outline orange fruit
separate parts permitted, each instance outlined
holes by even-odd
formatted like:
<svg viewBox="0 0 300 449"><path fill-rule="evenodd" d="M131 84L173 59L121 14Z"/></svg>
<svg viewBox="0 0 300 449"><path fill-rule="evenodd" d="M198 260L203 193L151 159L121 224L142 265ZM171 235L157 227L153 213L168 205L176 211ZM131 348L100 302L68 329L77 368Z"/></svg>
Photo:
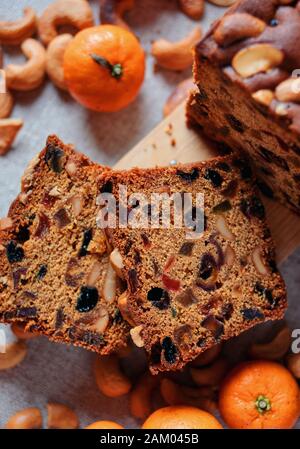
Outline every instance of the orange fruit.
<svg viewBox="0 0 300 449"><path fill-rule="evenodd" d="M115 422L103 420L104 421L97 421L93 423L86 427L86 429L124 429L124 427Z"/></svg>
<svg viewBox="0 0 300 449"><path fill-rule="evenodd" d="M243 363L234 368L224 380L220 390L219 401L219 407L221 415L229 427L239 429L285 429L293 427L299 415L299 388L296 381L288 370L283 366L277 363L269 361L260 360L258 361L251 361Z"/></svg>
<svg viewBox="0 0 300 449"><path fill-rule="evenodd" d="M144 79L145 67L145 53L134 34L123 28L112 25L101 25L81 30L72 40L66 49L64 56L64 78L70 93L79 103L92 110L108 112L117 111L125 107L133 101L137 95Z"/></svg>
<svg viewBox="0 0 300 449"><path fill-rule="evenodd" d="M181 405L183 406L169 406L157 410L149 416L142 426L143 429L222 429L222 426L214 416L207 412L194 407Z"/></svg>

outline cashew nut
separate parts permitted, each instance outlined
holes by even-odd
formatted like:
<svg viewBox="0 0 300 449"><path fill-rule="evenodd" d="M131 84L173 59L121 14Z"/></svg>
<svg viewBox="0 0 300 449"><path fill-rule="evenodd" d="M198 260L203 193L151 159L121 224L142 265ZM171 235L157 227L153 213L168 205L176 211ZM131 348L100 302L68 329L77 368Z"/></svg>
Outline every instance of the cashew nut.
<svg viewBox="0 0 300 449"><path fill-rule="evenodd" d="M191 66L193 62L192 48L197 44L201 37L202 32L200 28L196 27L191 33L182 40L177 42L171 42L164 39L160 39L155 41L152 45L151 54L156 59L156 63L160 66L166 69L175 71L179 71L184 70Z"/></svg>
<svg viewBox="0 0 300 449"><path fill-rule="evenodd" d="M122 257L118 249L116 248L110 253L110 257L109 255L111 265L119 277L122 278L123 276L122 270L124 267Z"/></svg>
<svg viewBox="0 0 300 449"><path fill-rule="evenodd" d="M286 359L287 367L292 374L293 374L295 378L300 379L300 353L296 354L289 354Z"/></svg>
<svg viewBox="0 0 300 449"><path fill-rule="evenodd" d="M261 89L252 94L252 96L255 100L264 105L269 106L275 97L274 92L270 90L266 89Z"/></svg>
<svg viewBox="0 0 300 449"><path fill-rule="evenodd" d="M238 0L209 0L209 2L215 5L223 7L227 7L233 5Z"/></svg>
<svg viewBox="0 0 300 449"><path fill-rule="evenodd" d="M119 363L118 357L114 355L96 357L95 370L95 374L96 382L100 391L107 397L118 397L128 393L132 386L130 381L121 371Z"/></svg>
<svg viewBox="0 0 300 449"><path fill-rule="evenodd" d="M74 26L76 29L81 30L85 28L93 26L94 24L93 14L89 4L86 0L57 0L50 4L44 11L38 21L38 32L41 39L44 44L47 45L58 35L56 26L67 25Z"/></svg>
<svg viewBox="0 0 300 449"><path fill-rule="evenodd" d="M255 248L252 254L252 260L255 267L258 273L264 276L267 276L269 273L269 269L265 266L262 254L261 248L259 246Z"/></svg>
<svg viewBox="0 0 300 449"><path fill-rule="evenodd" d="M15 90L26 91L32 90L40 86L44 79L46 67L46 51L42 44L36 40L31 38L24 41L21 46L22 51L28 60L24 65L9 64L5 69L7 87Z"/></svg>
<svg viewBox="0 0 300 449"><path fill-rule="evenodd" d="M213 35L216 42L221 45L226 46L231 44L236 41L246 38L251 37L255 37L262 33L266 26L265 22L247 13L233 13L235 14L225 15L224 17L220 22Z"/></svg>
<svg viewBox="0 0 300 449"><path fill-rule="evenodd" d="M118 298L118 307L124 320L126 320L130 325L134 327L135 325L130 315L130 313L128 309L128 291L124 291Z"/></svg>
<svg viewBox="0 0 300 449"><path fill-rule="evenodd" d="M130 411L132 416L138 419L146 419L150 414L152 410L152 393L155 388L159 385L159 381L160 377L151 375L150 372L146 372L140 377L134 387L130 393L129 403Z"/></svg>
<svg viewBox="0 0 300 449"><path fill-rule="evenodd" d="M1 219L0 220L0 230L6 230L12 228L13 224L13 220L9 217L5 217Z"/></svg>
<svg viewBox="0 0 300 449"><path fill-rule="evenodd" d="M32 407L21 410L14 415L10 417L10 418L7 422L5 427L8 429L40 429L42 426L42 415L39 409L35 407Z"/></svg>
<svg viewBox="0 0 300 449"><path fill-rule="evenodd" d="M179 4L181 9L186 15L192 19L197 20L201 18L203 14L204 10L204 0L179 0Z"/></svg>
<svg viewBox="0 0 300 449"><path fill-rule="evenodd" d="M300 78L289 78L278 85L275 91L276 98L280 101L285 102L295 102L300 103Z"/></svg>
<svg viewBox="0 0 300 449"><path fill-rule="evenodd" d="M5 45L18 45L22 43L26 39L32 36L36 30L36 16L35 11L30 7L24 8L24 16L16 21L0 21L0 42Z"/></svg>
<svg viewBox="0 0 300 449"><path fill-rule="evenodd" d="M104 298L107 303L111 303L115 300L116 296L117 280L117 275L110 262L108 264L106 273L103 285L102 292Z"/></svg>
<svg viewBox="0 0 300 449"><path fill-rule="evenodd" d="M165 104L163 109L163 113L164 117L168 116L177 106L187 99L192 89L196 87L194 83L193 78L189 78L185 80L184 80L177 85L168 98Z"/></svg>
<svg viewBox="0 0 300 449"><path fill-rule="evenodd" d="M0 93L0 119L6 118L10 116L12 109L13 109L14 101L12 94L8 91L4 92L6 93Z"/></svg>
<svg viewBox="0 0 300 449"><path fill-rule="evenodd" d="M22 340L29 340L37 337L38 336L37 334L32 332L26 331L26 323L16 322L11 325L11 329L13 333L14 333L16 337Z"/></svg>
<svg viewBox="0 0 300 449"><path fill-rule="evenodd" d="M101 24L112 24L128 29L130 29L126 22L123 19L123 15L134 7L135 0L100 0L100 20Z"/></svg>
<svg viewBox="0 0 300 449"><path fill-rule="evenodd" d="M25 343L20 341L19 341L8 344L6 347L6 352L4 353L0 353L0 370L4 370L15 367L17 365L22 362L25 357L27 353L27 348Z"/></svg>
<svg viewBox="0 0 300 449"><path fill-rule="evenodd" d="M16 119L8 118L6 119L0 119L0 155L3 155L7 153L11 147L20 129L23 125L23 120L19 119Z"/></svg>
<svg viewBox="0 0 300 449"><path fill-rule="evenodd" d="M65 50L69 43L74 37L70 34L62 34L54 38L50 43L47 49L46 56L46 70L49 77L54 84L54 85L63 90L68 90L64 80L63 60L64 56Z"/></svg>
<svg viewBox="0 0 300 449"><path fill-rule="evenodd" d="M219 343L207 350L202 353L195 359L190 363L191 366L196 367L200 367L208 365L215 361L220 354L220 353L222 349L222 343Z"/></svg>
<svg viewBox="0 0 300 449"><path fill-rule="evenodd" d="M204 387L198 388L192 387L188 387L180 385L170 379L164 378L161 382L160 387L160 391L163 398L168 405L188 405L200 408L213 414L216 411L217 407L214 390L210 387Z"/></svg>
<svg viewBox="0 0 300 449"><path fill-rule="evenodd" d="M270 44L265 43L261 44L256 44L242 49L234 56L232 61L232 65L236 72L244 78L250 77L260 72L265 72L281 64L284 58L283 52Z"/></svg>
<svg viewBox="0 0 300 449"><path fill-rule="evenodd" d="M253 358L257 359L278 360L282 358L288 351L290 347L291 343L291 333L289 327L285 327L279 331L276 335L271 342L265 343L258 343L251 345L249 351L249 355Z"/></svg>
<svg viewBox="0 0 300 449"><path fill-rule="evenodd" d="M145 344L143 338L141 337L141 333L143 329L143 325L140 325L130 329L130 334L133 342L137 347L142 348L144 345Z"/></svg>
<svg viewBox="0 0 300 449"><path fill-rule="evenodd" d="M190 371L192 377L195 383L200 386L218 386L226 374L229 366L228 362L225 358L221 357L221 358L217 359L213 364L207 367L201 368L191 368Z"/></svg>
<svg viewBox="0 0 300 449"><path fill-rule="evenodd" d="M70 408L65 405L57 403L47 403L48 421L48 429L74 429L78 428L79 424L78 418L74 411Z"/></svg>

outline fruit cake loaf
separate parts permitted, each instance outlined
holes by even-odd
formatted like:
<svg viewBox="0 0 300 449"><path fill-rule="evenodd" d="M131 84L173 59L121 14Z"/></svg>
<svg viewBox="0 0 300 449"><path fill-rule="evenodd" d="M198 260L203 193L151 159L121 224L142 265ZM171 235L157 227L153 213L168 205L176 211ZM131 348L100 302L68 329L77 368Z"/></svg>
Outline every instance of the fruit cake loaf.
<svg viewBox="0 0 300 449"><path fill-rule="evenodd" d="M270 233L265 221L265 211L256 189L251 168L246 161L238 156L230 155L205 162L166 168L140 169L105 173L101 176L99 190L112 193L116 199L117 218L116 227L107 217L107 205L100 207L97 217L98 226L102 228L108 224L106 231L109 241L114 248L112 264L122 275L128 285L127 304L130 320L135 326L130 333L138 346L144 346L149 355L149 362L152 372L179 369L195 357L221 340L235 336L258 323L269 320L282 318L286 305L286 295L284 283L276 267L274 249ZM171 195L176 194L183 198L189 193L184 211L185 225L180 227L174 217L178 206L170 214L170 227L167 226L158 203L148 205L154 193ZM140 215L140 220L136 225L130 220L131 226L124 226L124 212L130 217L132 213ZM204 206L196 202L196 193L204 193ZM195 234L195 226L203 221L204 233ZM163 226L154 228L146 225L158 221ZM145 195L147 202L141 200L141 194Z"/></svg>
<svg viewBox="0 0 300 449"><path fill-rule="evenodd" d="M10 207L8 217L0 221L0 320L8 323L19 321L26 322L26 329L46 335L51 339L85 347L103 354L107 354L125 345L128 333L128 327L118 310L114 291L104 292L105 284L110 283L105 237L95 224L97 188L97 178L106 168L93 163L85 156L73 150L72 146L64 145L56 136L50 136L47 141L46 147L30 164L22 179L22 191Z"/></svg>
<svg viewBox="0 0 300 449"><path fill-rule="evenodd" d="M195 53L194 75L198 90L192 94L188 103L188 116L191 123L199 125L208 136L219 143L220 149L226 150L230 148L246 150L256 165L260 188L265 195L276 198L296 212L300 212L300 84L297 78L300 74L300 54L299 50L300 30L300 2L287 0L242 0L233 6L220 20L216 21L204 39L196 46Z"/></svg>

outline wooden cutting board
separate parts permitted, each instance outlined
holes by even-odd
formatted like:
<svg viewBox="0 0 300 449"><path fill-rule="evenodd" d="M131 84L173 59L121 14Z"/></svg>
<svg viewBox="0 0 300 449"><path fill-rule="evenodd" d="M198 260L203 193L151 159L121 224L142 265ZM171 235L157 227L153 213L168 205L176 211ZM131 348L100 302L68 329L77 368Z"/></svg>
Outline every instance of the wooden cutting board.
<svg viewBox="0 0 300 449"><path fill-rule="evenodd" d="M194 131L186 127L185 114L185 104L182 104L169 116L165 119L118 162L114 167L120 169L127 169L135 166L142 167L167 166L173 160L183 163L206 160L214 156L214 151L209 145L207 141ZM267 211L267 218L276 244L277 258L278 262L281 262L289 256L300 244L300 217L294 214L284 207L268 199L264 200Z"/></svg>

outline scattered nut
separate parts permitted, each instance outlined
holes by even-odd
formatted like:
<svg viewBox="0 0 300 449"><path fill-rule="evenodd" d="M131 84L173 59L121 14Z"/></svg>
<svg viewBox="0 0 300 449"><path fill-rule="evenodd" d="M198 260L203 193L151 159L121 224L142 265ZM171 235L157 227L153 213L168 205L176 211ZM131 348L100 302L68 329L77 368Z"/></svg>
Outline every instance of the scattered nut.
<svg viewBox="0 0 300 449"><path fill-rule="evenodd" d="M210 387L204 387L198 388L182 386L169 379L166 378L161 380L160 389L161 394L163 398L168 405L188 405L200 408L213 414L217 409L217 405L214 397L215 395L213 389Z"/></svg>
<svg viewBox="0 0 300 449"><path fill-rule="evenodd" d="M288 113L288 105L285 103L278 103L275 108L276 115L277 114L281 116L286 116Z"/></svg>
<svg viewBox="0 0 300 449"><path fill-rule="evenodd" d="M252 96L255 100L264 105L269 106L273 100L275 96L273 91L266 89L261 89L263 90L259 90L252 94Z"/></svg>
<svg viewBox="0 0 300 449"><path fill-rule="evenodd" d="M79 425L78 417L73 410L65 405L57 403L47 403L48 421L48 429L77 429Z"/></svg>
<svg viewBox="0 0 300 449"><path fill-rule="evenodd" d="M200 386L205 386L203 385L212 386L218 386L224 377L228 370L229 365L227 360L222 357L217 359L213 364L207 367L203 368L191 368L190 371L192 377L195 383Z"/></svg>
<svg viewBox="0 0 300 449"><path fill-rule="evenodd" d="M6 352L4 353L0 353L0 370L4 370L15 367L17 365L22 362L25 357L27 353L27 348L25 343L20 341L19 341L8 344L6 347Z"/></svg>
<svg viewBox="0 0 300 449"><path fill-rule="evenodd" d="M93 14L90 6L86 0L56 0L45 9L38 21L38 33L43 43L47 46L57 35L57 26L68 25L73 26L79 30L93 26L94 24Z"/></svg>
<svg viewBox="0 0 300 449"><path fill-rule="evenodd" d="M189 78L179 83L170 95L167 100L164 106L163 113L164 117L168 116L177 106L187 99L190 93L190 92L195 86L193 79L194 78Z"/></svg>
<svg viewBox="0 0 300 449"><path fill-rule="evenodd" d="M221 20L213 35L216 42L220 45L226 46L231 44L239 40L246 38L255 37L262 33L266 26L265 22L249 14L245 13L233 13L235 14L225 15Z"/></svg>
<svg viewBox="0 0 300 449"><path fill-rule="evenodd" d="M41 85L44 79L46 67L46 51L42 44L36 40L31 38L24 41L21 46L21 50L28 59L26 63L18 65L16 64L10 64L6 66L5 70L7 87L13 89L23 91L27 91L35 89Z"/></svg>
<svg viewBox="0 0 300 449"><path fill-rule="evenodd" d="M194 20L197 20L201 18L203 14L204 10L204 0L179 0L179 4L182 11L189 17Z"/></svg>
<svg viewBox="0 0 300 449"><path fill-rule="evenodd" d="M97 261L92 265L92 267L87 277L86 284L88 286L93 287L102 274L103 267L101 263Z"/></svg>
<svg viewBox="0 0 300 449"><path fill-rule="evenodd" d="M126 320L130 325L134 327L136 325L135 324L131 318L130 313L128 309L128 291L124 291L118 298L118 307L124 320Z"/></svg>
<svg viewBox="0 0 300 449"><path fill-rule="evenodd" d="M234 262L236 257L235 252L233 249L230 245L227 245L227 246L224 253L224 260L225 264L229 266L233 265Z"/></svg>
<svg viewBox="0 0 300 449"><path fill-rule="evenodd" d="M230 230L228 226L227 222L224 216L221 215L217 218L216 223L216 227L220 234L227 240L233 241L235 238L233 234Z"/></svg>
<svg viewBox="0 0 300 449"><path fill-rule="evenodd" d="M95 230L94 234L89 246L89 252L92 254L102 255L106 253L107 251L107 242L104 234L102 230Z"/></svg>
<svg viewBox="0 0 300 449"><path fill-rule="evenodd" d="M11 218L9 217L5 217L1 219L0 220L0 230L4 230L9 229L13 226L13 222Z"/></svg>
<svg viewBox="0 0 300 449"><path fill-rule="evenodd" d="M154 389L158 386L159 382L160 376L154 376L149 373L151 372L146 372L141 376L135 384L134 387L130 393L129 402L130 412L132 416L138 419L145 419L151 414L152 408L152 394Z"/></svg>
<svg viewBox="0 0 300 449"><path fill-rule="evenodd" d="M234 56L232 61L232 65L236 72L244 78L250 77L260 72L265 72L281 64L284 58L283 52L269 44L266 43L262 44L256 44L242 49Z"/></svg>
<svg viewBox="0 0 300 449"><path fill-rule="evenodd" d="M0 21L0 42L5 45L18 45L22 43L26 39L32 36L36 30L36 16L35 11L30 7L24 8L24 16L20 19L15 20L17 21Z"/></svg>
<svg viewBox="0 0 300 449"><path fill-rule="evenodd" d="M65 169L70 176L71 176L75 175L77 171L77 167L75 161L74 161L71 159L69 159L65 166Z"/></svg>
<svg viewBox="0 0 300 449"><path fill-rule="evenodd" d="M257 248L255 248L252 254L252 257L253 263L258 273L265 276L269 274L269 271L264 264L262 259L261 250L258 246Z"/></svg>
<svg viewBox="0 0 300 449"><path fill-rule="evenodd" d="M112 24L128 29L130 29L126 22L123 19L123 15L134 7L135 0L100 0L100 20L101 24Z"/></svg>
<svg viewBox="0 0 300 449"><path fill-rule="evenodd" d="M201 38L201 29L197 26L189 35L182 40L177 42L171 42L164 39L160 39L155 41L152 45L151 54L156 59L156 63L160 66L164 68L169 70L180 71L186 69L192 65L193 59L192 49Z"/></svg>
<svg viewBox="0 0 300 449"><path fill-rule="evenodd" d="M117 280L117 276L115 271L110 263L108 263L107 270L103 286L102 293L104 298L107 303L111 303L115 300L116 296Z"/></svg>
<svg viewBox="0 0 300 449"><path fill-rule="evenodd" d="M102 333L105 331L109 323L109 314L107 310L103 307L102 307L99 313L99 317L91 327L90 325L90 329L97 332L101 334Z"/></svg>
<svg viewBox="0 0 300 449"><path fill-rule="evenodd" d="M128 393L132 386L130 380L122 373L119 365L119 361L117 356L113 355L96 357L95 370L95 376L97 384L99 389L105 396L110 397L118 397Z"/></svg>
<svg viewBox="0 0 300 449"><path fill-rule="evenodd" d="M227 7L233 5L238 0L209 0L209 2L213 4L218 6Z"/></svg>
<svg viewBox="0 0 300 449"><path fill-rule="evenodd" d="M133 341L136 346L140 348L144 346L144 342L140 334L142 333L143 327L144 326L140 325L130 329L130 334Z"/></svg>
<svg viewBox="0 0 300 449"><path fill-rule="evenodd" d="M117 275L121 278L123 277L123 275L122 271L124 267L122 257L118 249L116 248L111 252L110 257L110 262L112 267L115 271Z"/></svg>
<svg viewBox="0 0 300 449"><path fill-rule="evenodd" d="M39 409L35 407L27 408L22 410L18 412L14 415L10 417L10 418L5 425L6 429L38 429L42 428L42 415Z"/></svg>
<svg viewBox="0 0 300 449"><path fill-rule="evenodd" d="M300 78L290 78L280 83L276 88L275 93L276 97L279 101L286 102L295 102L299 103L300 101Z"/></svg>
<svg viewBox="0 0 300 449"><path fill-rule="evenodd" d="M6 119L0 119L0 155L5 155L10 149L17 135L17 134L23 125L23 120L19 119L16 119L8 118Z"/></svg>
<svg viewBox="0 0 300 449"><path fill-rule="evenodd" d="M288 351L290 347L291 343L291 334L290 329L286 326L278 332L271 342L265 343L258 343L251 345L249 351L249 355L253 358L259 359L274 360L278 360L282 358Z"/></svg>
<svg viewBox="0 0 300 449"><path fill-rule="evenodd" d="M83 199L81 195L74 195L70 198L70 202L73 210L74 217L78 217L82 211L83 205Z"/></svg>
<svg viewBox="0 0 300 449"><path fill-rule="evenodd" d="M300 353L296 354L288 354L288 355L286 359L287 367L292 374L293 374L295 378L300 379Z"/></svg>
<svg viewBox="0 0 300 449"><path fill-rule="evenodd" d="M37 334L32 332L26 331L26 323L16 322L11 325L11 327L12 331L18 339L25 340L29 340L37 337Z"/></svg>
<svg viewBox="0 0 300 449"><path fill-rule="evenodd" d="M207 350L202 353L195 359L190 363L191 366L196 367L200 367L211 364L213 362L218 358L222 349L222 343L220 343Z"/></svg>
<svg viewBox="0 0 300 449"><path fill-rule="evenodd" d="M46 56L46 71L53 84L59 88L64 90L68 90L64 80L64 76L63 61L65 50L68 45L73 38L72 34L61 34L54 38L50 43L47 49Z"/></svg>
<svg viewBox="0 0 300 449"><path fill-rule="evenodd" d="M4 93L1 93L0 96L0 119L6 118L10 116L12 109L13 109L14 101L12 94L8 91Z"/></svg>

